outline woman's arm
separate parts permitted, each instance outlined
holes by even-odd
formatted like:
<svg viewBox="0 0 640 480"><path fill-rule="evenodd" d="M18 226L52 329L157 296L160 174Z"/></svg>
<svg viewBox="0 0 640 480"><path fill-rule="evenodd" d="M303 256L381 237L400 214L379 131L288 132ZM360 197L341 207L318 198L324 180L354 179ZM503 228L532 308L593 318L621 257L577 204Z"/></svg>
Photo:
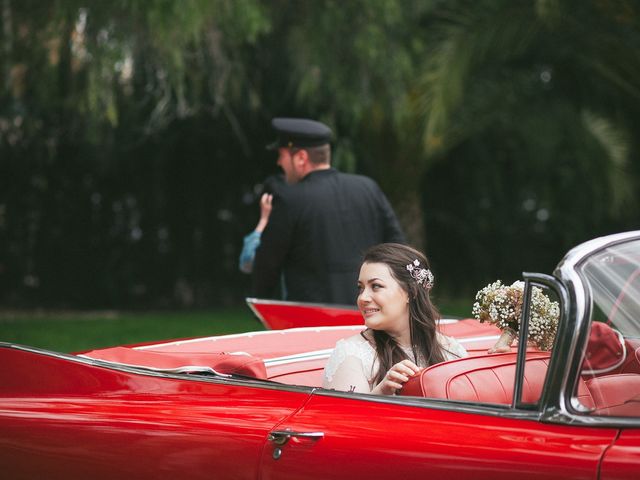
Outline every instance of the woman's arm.
<svg viewBox="0 0 640 480"><path fill-rule="evenodd" d="M361 359L355 356L349 355L344 357L334 370L330 368L325 370L323 386L325 388L351 392L370 393L371 389L368 380L364 374L363 365ZM329 362L326 366L330 367Z"/></svg>

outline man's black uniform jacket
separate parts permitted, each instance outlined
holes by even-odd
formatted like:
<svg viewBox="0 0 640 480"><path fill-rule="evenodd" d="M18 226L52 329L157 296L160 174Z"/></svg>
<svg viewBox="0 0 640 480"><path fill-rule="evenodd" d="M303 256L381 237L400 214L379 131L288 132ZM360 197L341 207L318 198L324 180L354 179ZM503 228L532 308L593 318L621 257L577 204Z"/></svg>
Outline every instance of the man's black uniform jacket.
<svg viewBox="0 0 640 480"><path fill-rule="evenodd" d="M396 217L388 201L376 183L368 177L342 173L332 168L312 172L303 178L300 182L282 190L274 200L274 206L267 226L262 235L261 243L256 253L253 276L254 295L260 298L274 298L280 283L280 274L284 274L286 300L353 305L357 295L357 281L362 255L367 248L378 243L389 242L405 243L405 239Z"/></svg>

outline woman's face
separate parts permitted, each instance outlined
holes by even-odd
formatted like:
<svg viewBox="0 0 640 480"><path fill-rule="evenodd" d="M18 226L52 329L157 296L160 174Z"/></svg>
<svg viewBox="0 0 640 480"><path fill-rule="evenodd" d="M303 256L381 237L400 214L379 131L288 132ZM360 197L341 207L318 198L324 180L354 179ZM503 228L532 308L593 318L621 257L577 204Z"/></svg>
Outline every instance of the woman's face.
<svg viewBox="0 0 640 480"><path fill-rule="evenodd" d="M382 263L364 263L361 267L358 281L359 293L357 301L358 307L364 318L365 324L368 328L384 331L406 344L409 334L409 312L408 295L398 282L394 279L388 266Z"/></svg>

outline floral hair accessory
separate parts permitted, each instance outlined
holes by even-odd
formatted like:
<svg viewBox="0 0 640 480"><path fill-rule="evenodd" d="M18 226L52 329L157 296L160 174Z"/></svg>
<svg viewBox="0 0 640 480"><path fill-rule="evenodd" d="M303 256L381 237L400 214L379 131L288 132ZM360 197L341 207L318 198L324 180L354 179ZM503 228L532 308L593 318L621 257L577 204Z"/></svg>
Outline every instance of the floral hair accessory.
<svg viewBox="0 0 640 480"><path fill-rule="evenodd" d="M428 290L432 288L434 284L434 275L429 269L421 268L419 260L415 259L412 263L406 265L406 269L410 272L411 277L420 285Z"/></svg>

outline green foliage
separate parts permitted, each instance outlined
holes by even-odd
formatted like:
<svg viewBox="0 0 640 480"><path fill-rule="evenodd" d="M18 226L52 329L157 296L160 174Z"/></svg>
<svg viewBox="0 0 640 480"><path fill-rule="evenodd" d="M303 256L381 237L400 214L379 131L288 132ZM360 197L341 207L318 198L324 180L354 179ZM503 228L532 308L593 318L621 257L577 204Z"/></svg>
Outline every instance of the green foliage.
<svg viewBox="0 0 640 480"><path fill-rule="evenodd" d="M426 231L427 252L450 280L450 287L474 291L487 279L518 275L523 268L549 271L571 245L596 235L636 227L638 206L638 137L635 119L640 112L639 9L634 1L566 0L349 0L271 0L162 0L66 1L2 0L0 66L0 284L3 301L16 305L189 306L238 302L248 291L248 279L237 273L236 262L242 236L254 226L260 181L274 171L272 158L262 148L272 138L267 123L274 115L299 115L321 119L336 129L335 164L341 169L369 174L378 180L393 202L413 244L421 246Z"/></svg>
<svg viewBox="0 0 640 480"><path fill-rule="evenodd" d="M295 21L288 34L288 43L293 64L298 98L312 109L328 109L334 118L349 126L358 126L366 117L369 122L382 123L384 115L393 118L401 113L398 109L414 72L414 58L419 47L410 36L418 29L418 22L429 7L429 2L400 2L392 0L356 0L345 2L326 0L315 2L293 2Z"/></svg>
<svg viewBox="0 0 640 480"><path fill-rule="evenodd" d="M434 12L434 28L424 33L429 55L413 94L413 123L421 126L427 173L425 206L428 232L447 231L447 235L431 235L429 245L444 271L474 279L476 286L491 278L489 271L515 279L524 270L550 271L568 248L595 235L633 228L637 224L638 198L631 160L638 155L632 133L640 104L636 90L640 66L632 51L640 40L637 9L632 2L589 2L565 0L529 2L498 0L479 2L443 2ZM464 198L444 204L437 196L452 197L452 192L463 192Z"/></svg>
<svg viewBox="0 0 640 480"><path fill-rule="evenodd" d="M151 313L101 312L12 314L4 312L0 317L0 341L14 343L65 352L82 351L120 345L183 338L218 335L263 330L262 326L246 308L196 312L157 312Z"/></svg>

